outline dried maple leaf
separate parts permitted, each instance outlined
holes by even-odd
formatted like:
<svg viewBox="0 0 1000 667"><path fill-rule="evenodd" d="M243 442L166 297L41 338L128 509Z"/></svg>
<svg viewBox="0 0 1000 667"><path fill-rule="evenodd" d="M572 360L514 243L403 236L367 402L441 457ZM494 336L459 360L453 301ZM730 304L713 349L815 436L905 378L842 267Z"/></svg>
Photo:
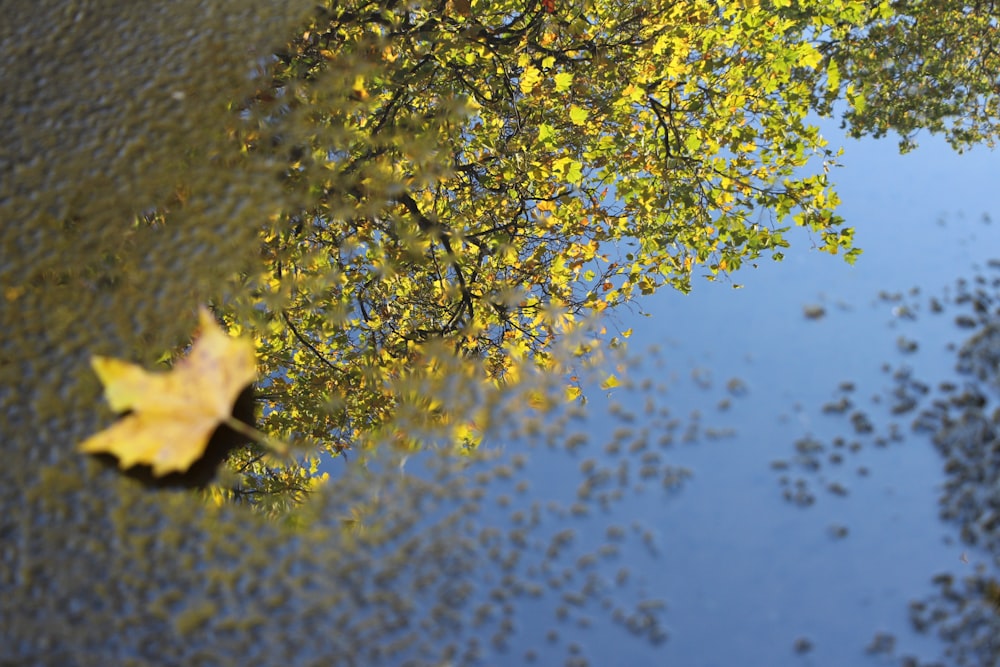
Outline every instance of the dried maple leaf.
<svg viewBox="0 0 1000 667"><path fill-rule="evenodd" d="M222 424L256 438L254 429L233 418L232 413L237 397L256 377L254 344L249 340L230 337L217 323L209 311L203 307L199 312L200 334L192 344L189 355L178 362L170 372L151 373L136 365L116 359L98 356L92 357L92 367L105 387L106 399L116 412L132 411L113 425L89 438L78 446L85 453L110 453L117 457L120 468L125 469L141 464L150 466L153 476L162 476L172 472L185 472L203 455L212 433Z"/></svg>

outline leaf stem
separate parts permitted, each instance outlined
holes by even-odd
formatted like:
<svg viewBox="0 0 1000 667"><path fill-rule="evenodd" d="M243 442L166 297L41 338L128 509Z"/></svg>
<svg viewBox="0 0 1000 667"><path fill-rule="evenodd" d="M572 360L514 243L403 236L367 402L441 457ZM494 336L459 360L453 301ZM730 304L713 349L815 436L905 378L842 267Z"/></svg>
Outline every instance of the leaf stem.
<svg viewBox="0 0 1000 667"><path fill-rule="evenodd" d="M283 456L288 454L289 446L282 441L276 440L268 436L268 435L230 415L223 423L227 426L241 434L246 436L261 445L271 450L275 453Z"/></svg>

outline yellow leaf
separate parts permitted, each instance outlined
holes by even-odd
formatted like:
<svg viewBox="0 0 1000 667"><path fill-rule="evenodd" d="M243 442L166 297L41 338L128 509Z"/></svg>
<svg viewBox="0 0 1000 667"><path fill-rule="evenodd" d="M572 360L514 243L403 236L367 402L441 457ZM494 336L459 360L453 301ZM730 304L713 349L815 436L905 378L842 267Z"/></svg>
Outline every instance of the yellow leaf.
<svg viewBox="0 0 1000 667"><path fill-rule="evenodd" d="M557 159L553 163L553 171L562 175L569 183L579 184L582 180L582 165L578 162L570 158L565 157Z"/></svg>
<svg viewBox="0 0 1000 667"><path fill-rule="evenodd" d="M548 410L552 407L550 397L542 391L529 391L527 395L527 403L531 408L544 411Z"/></svg>
<svg viewBox="0 0 1000 667"><path fill-rule="evenodd" d="M203 307L199 314L201 332L186 358L179 361L170 372L152 373L129 362L98 356L92 358L92 366L105 388L106 397L112 409L118 412L132 410L129 414L108 428L92 436L78 446L85 453L109 453L116 456L123 470L142 463L151 466L153 475L160 476L173 472L184 472L203 455L210 437L219 425L232 422L231 415L237 396L256 378L256 364L253 341L232 338L218 325L210 312Z"/></svg>
<svg viewBox="0 0 1000 667"><path fill-rule="evenodd" d="M357 75L352 88L354 95L359 99L363 100L367 99L369 95L365 86L365 77L362 75Z"/></svg>
<svg viewBox="0 0 1000 667"><path fill-rule="evenodd" d="M542 77L541 71L533 66L527 66L524 70L521 76L520 83L520 89L523 94L528 95L540 81Z"/></svg>
<svg viewBox="0 0 1000 667"><path fill-rule="evenodd" d="M571 122L575 125L583 125L586 121L589 115L589 111L575 105L571 105L569 112Z"/></svg>
<svg viewBox="0 0 1000 667"><path fill-rule="evenodd" d="M556 134L555 128L551 125L546 123L541 123L539 126L539 131L538 136L539 142L545 145L552 143L554 143L554 139Z"/></svg>
<svg viewBox="0 0 1000 667"><path fill-rule="evenodd" d="M569 89L573 80L573 74L566 72L560 72L554 76L555 90L557 92L563 92Z"/></svg>
<svg viewBox="0 0 1000 667"><path fill-rule="evenodd" d="M601 385L601 389L611 389L616 387L621 384L620 380L612 373Z"/></svg>
<svg viewBox="0 0 1000 667"><path fill-rule="evenodd" d="M821 54L810 43L804 43L799 47L797 64L805 67L814 68L818 65L822 58Z"/></svg>

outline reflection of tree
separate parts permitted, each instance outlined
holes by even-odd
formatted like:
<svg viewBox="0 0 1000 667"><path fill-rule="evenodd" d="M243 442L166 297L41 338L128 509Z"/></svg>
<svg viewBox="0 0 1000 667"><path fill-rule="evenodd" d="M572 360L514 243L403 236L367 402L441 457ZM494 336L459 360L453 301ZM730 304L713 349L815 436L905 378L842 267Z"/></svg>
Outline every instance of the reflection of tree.
<svg viewBox="0 0 1000 667"><path fill-rule="evenodd" d="M0 641L19 664L54 665L162 664L244 664L248 655L261 664L397 664L518 664L533 654L541 664L585 664L589 629L656 646L667 639L664 601L646 596L636 553L655 559L656 539L619 510L621 501L637 493L653 501L668 499L688 475L667 462L674 436L711 437L705 428L672 417L653 392L630 390L626 382L618 391L624 403L586 413L573 406L539 411L525 410L524 403L561 396L561 385L535 385L529 395L511 395L503 438L528 454L483 455L461 460L452 457L370 458L367 472L355 465L295 514L295 524L284 525L231 505L208 506L189 494L153 493L111 474L90 489L79 473L52 471L22 496L18 511L43 525L6 519L0 584L11 593L0 598ZM526 467L546 455L556 457L562 491L526 483ZM69 521L88 527L77 535L46 529ZM603 441L594 436L596 422L621 425ZM634 428L639 415L624 405L645 404L644 428ZM5 503L12 501L14 486L0 488ZM46 555L68 553L72 557L50 562Z"/></svg>
<svg viewBox="0 0 1000 667"><path fill-rule="evenodd" d="M401 474L401 461L371 460L369 470L354 466L287 523L268 521L231 502L215 506L190 493L147 489L82 457L74 447L107 420L87 358L95 353L123 356L152 367L161 353L187 338L197 303L213 302L222 309L260 252L260 231L286 202L270 162L237 154L225 131L249 132L224 103L241 95L248 54L267 53L276 33L284 35L307 2L188 1L78 6L67 16L65 2L14 2L0 26L0 69L4 69L0 163L0 427L4 442L0 489L0 665L348 665L473 663L480 655L501 649L525 606L564 598L572 622L583 613L621 621L626 631L653 642L664 638L656 601L643 601L628 576L607 582L591 570L618 557L611 548L644 538L631 533L593 545L554 540L588 505L603 509L630 479L614 475L615 489L596 488L609 472L596 465L593 501L569 499L573 510L537 506L541 491L512 482L524 462L438 461L424 476ZM520 409L508 421L561 442L570 428L558 421L555 433ZM644 457L644 476L653 470L672 488L676 474ZM542 387L520 404L559 402ZM487 504L510 507L508 514L487 514Z"/></svg>
<svg viewBox="0 0 1000 667"><path fill-rule="evenodd" d="M846 57L851 30L831 20L837 13L827 2L773 21L774 9L751 3L729 12L710 2L564 3L550 13L534 2L482 2L470 15L441 0L407 3L354 0L316 11L275 58L266 89L245 103L263 129L246 137L247 152L287 165L285 183L294 200L262 240L262 266L252 283L251 307L226 313L268 333L260 338L260 363L271 382L264 400L263 429L310 437L315 451L333 453L392 436L418 447L412 422L420 412L460 431L464 415L425 382L419 401L407 401L402 381L422 382L429 366L423 347L432 340L482 364L486 375L469 384L510 383L535 366L551 371L553 341L584 321L668 285L685 290L699 269L713 278L788 245L770 218L811 227L828 252L851 251L851 230L841 228L824 168L804 177L798 169L809 161L834 158L806 119L811 93L839 87L822 81L827 66L819 46ZM273 477L265 467L251 464L250 480ZM812 43L819 24L825 41Z"/></svg>
<svg viewBox="0 0 1000 667"><path fill-rule="evenodd" d="M969 548L963 558L975 561L975 553L985 556L981 561L963 567L961 573L941 572L931 579L937 592L926 599L910 602L910 617L915 631L934 634L946 643L944 655L950 665L1000 665L1000 409L996 409L994 398L1000 391L1000 313L995 309L996 295L990 291L997 286L981 276L971 284L961 279L951 300L931 298L927 311L938 317L948 305L971 312L954 316L957 327L972 333L958 349L956 368L966 379L965 383L941 382L935 390L915 376L909 366L882 366L892 380L892 389L876 399L894 419L912 415L912 433L929 437L943 460L944 481L939 501L941 518L956 529L958 539ZM837 437L830 445L807 436L795 443L796 455L789 461L775 463L783 472L794 467L805 474L792 487L786 472L781 477L786 499L803 507L817 500L809 480L822 470L842 466L845 449L856 452L868 445L883 447L903 441L903 430L896 422L884 427L855 404L853 382L840 386L840 397L822 407L824 413L850 419L852 439ZM910 295L882 293L880 300L911 321L925 311L919 303L906 303L920 292L913 290ZM889 655L899 648L894 636L879 632L868 647L869 653ZM918 346L901 336L900 352L912 354ZM918 667L918 659L906 655L901 664ZM839 482L827 483L827 491L837 495Z"/></svg>
<svg viewBox="0 0 1000 667"><path fill-rule="evenodd" d="M797 181L798 168L822 139L805 124L813 92L853 90L851 53L868 54L864 30L843 22L840 4L857 14L864 3L817 2L780 12L761 3L557 3L568 14L551 17L534 2L491 2L474 25L462 25L438 3L344 2L326 24L357 48L328 51L326 28L300 29L313 1L185 0L103 3L9 2L1 25L0 160L0 432L0 661L34 665L181 664L466 664L506 645L523 608L559 597L554 615L582 625L584 613L605 614L642 639L663 641L659 601L640 599L625 568L608 583L593 566L614 559L624 527L607 526L607 538L590 545L564 525L647 484L671 490L679 479L641 433L613 438L614 467L581 461L581 497L551 511L516 481L517 462L452 461L425 476L401 474L403 461L371 461L325 486L288 524L264 520L235 504L210 505L189 494L149 491L80 457L73 446L98 429L98 391L86 361L95 352L151 364L190 332L195 304L211 303L271 347L269 383L260 396L283 409L266 415L307 437L326 438L343 423L352 437L391 411L419 429L440 415L409 366L410 339L467 333L522 359L525 347L503 337L515 314L545 329L558 313L527 302L516 314L495 306L493 277L541 276L546 304L572 292L586 300L587 267L608 235L636 240L595 298L650 291L669 277L684 283L699 261L715 273L781 245L781 231L757 222L761 206L815 227L830 250L847 247L823 173ZM280 99L265 88L274 48L296 25L305 55L333 62L322 82L294 78ZM472 88L476 74L482 99L512 113L466 145L451 93ZM629 216L611 216L592 180L617 178L627 166L633 174ZM961 118L963 66L929 73L942 83L946 118ZM550 432L522 410L512 418L522 432L579 444L561 421ZM982 11L946 25L967 34L948 43L976 49ZM475 398L479 379L455 374L444 398ZM878 39L909 41L908 55L939 40L908 39L907 20ZM858 130L884 130L882 103L868 105ZM551 243L567 239L566 227L588 241L553 259ZM370 39L396 31L397 51L372 50ZM563 402L543 392L516 396L521 406ZM333 389L359 403L346 424ZM849 101L861 115L860 101L887 88L859 87ZM960 7L933 5L917 11L960 18ZM579 7L599 7L605 31L596 29ZM283 380L294 369L307 379L293 393ZM817 47L793 43L796 33L824 40ZM982 140L991 128L978 125L966 141ZM885 76L879 58L860 69ZM451 174L451 187L435 187L436 177ZM907 78L926 76L912 59ZM511 511L488 516L487 502ZM912 122L904 107L888 117ZM244 80L256 57L256 81Z"/></svg>
<svg viewBox="0 0 1000 667"><path fill-rule="evenodd" d="M339 453L375 440L414 434L387 424L410 407L467 437L462 413L429 391L408 405L396 381L427 369L421 346L432 339L484 364L488 382L512 382L529 366L548 368L552 341L577 323L668 285L686 290L698 271L713 277L785 248L784 230L770 223L809 226L825 250L853 255L852 230L841 227L825 164L804 174L809 159L834 159L807 118L810 108L832 114L835 101L843 105L850 130L858 135L899 130L907 147L918 127L945 133L959 147L993 139L995 53L989 11L955 2L878 4L837 1L788 3L643 2L542 3L351 0L316 10L276 55L258 90L240 107L257 125L240 138L249 153L282 164L288 204L262 237L263 267L246 277L253 294L225 314L261 332L260 362L271 383L262 395L264 429L309 438L313 452ZM247 455L237 462L252 483L285 477ZM282 489L280 482L252 488L263 493Z"/></svg>
<svg viewBox="0 0 1000 667"><path fill-rule="evenodd" d="M969 291L961 286L956 302L972 307L972 316L959 316L959 325L975 322L977 330L959 349L957 368L970 379L962 392L950 391L933 401L931 408L920 414L919 427L931 430L934 444L943 458L946 478L940 500L942 518L956 526L960 541L976 553L984 553L985 561L976 563L971 574L954 575L945 573L933 578L938 593L931 598L911 604L911 617L915 628L922 632L934 632L948 644L945 655L957 665L994 665L1000 661L1000 473L1000 412L991 405L989 394L995 395L1000 387L1000 322L991 307L994 299L982 286Z"/></svg>

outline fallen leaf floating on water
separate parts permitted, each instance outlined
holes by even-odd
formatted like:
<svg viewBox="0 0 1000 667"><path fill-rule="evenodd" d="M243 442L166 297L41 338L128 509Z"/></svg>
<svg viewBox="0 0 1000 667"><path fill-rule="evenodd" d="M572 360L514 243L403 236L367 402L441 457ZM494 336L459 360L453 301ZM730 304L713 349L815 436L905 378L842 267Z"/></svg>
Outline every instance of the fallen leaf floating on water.
<svg viewBox="0 0 1000 667"><path fill-rule="evenodd" d="M137 465L149 465L154 477L175 473L184 473L204 454L210 438L220 425L225 425L255 440L263 440L263 435L231 415L237 398L256 378L256 362L253 342L231 337L216 323L214 316L205 308L200 308L200 333L191 346L190 353L167 372L150 372L132 363L95 355L90 362L105 388L106 397L112 409L118 412L131 411L113 425L89 438L79 445L81 451L94 454L109 453L117 457L120 468L127 469Z"/></svg>
<svg viewBox="0 0 1000 667"><path fill-rule="evenodd" d="M815 304L803 305L803 312L806 318L812 320L817 320L823 318L826 313L826 309L821 305Z"/></svg>

